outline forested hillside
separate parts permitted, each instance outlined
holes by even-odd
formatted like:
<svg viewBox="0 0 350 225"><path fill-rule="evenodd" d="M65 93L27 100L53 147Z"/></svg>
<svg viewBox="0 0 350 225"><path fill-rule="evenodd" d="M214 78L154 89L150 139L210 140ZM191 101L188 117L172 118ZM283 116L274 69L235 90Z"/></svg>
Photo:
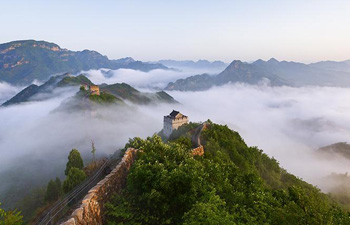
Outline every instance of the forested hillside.
<svg viewBox="0 0 350 225"><path fill-rule="evenodd" d="M203 157L190 155L190 150L192 146L190 138L195 124L183 125L177 133L172 135L167 143L163 142L160 136L155 135L144 140L140 138L131 139L125 147L132 147L142 150L138 159L132 167L128 176L126 188L122 194L116 194L107 206L106 218L109 224L268 224L350 224L350 217L348 212L344 211L329 197L313 186L301 180L280 167L276 160L269 157L256 147L249 147L238 133L231 130L226 126L219 125L209 122L209 126L203 131L201 141L205 148L205 153Z"/></svg>

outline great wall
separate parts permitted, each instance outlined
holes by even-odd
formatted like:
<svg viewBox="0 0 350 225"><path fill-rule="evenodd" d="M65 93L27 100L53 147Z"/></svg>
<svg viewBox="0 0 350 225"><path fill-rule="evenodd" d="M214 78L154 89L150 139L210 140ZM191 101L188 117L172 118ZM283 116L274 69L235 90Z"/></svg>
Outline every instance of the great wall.
<svg viewBox="0 0 350 225"><path fill-rule="evenodd" d="M125 186L128 173L132 165L136 160L138 149L129 148L125 153L120 163L113 169L109 175L108 175L89 191L82 201L80 207L75 210L66 222L65 222L60 225L98 225L103 224L104 205L110 198L114 193L120 193ZM201 144L200 146L191 150L190 154L194 156L202 156L204 153L204 148Z"/></svg>
<svg viewBox="0 0 350 225"><path fill-rule="evenodd" d="M67 221L62 223L62 225L96 225L103 224L104 205L109 199L113 193L120 193L123 188L125 187L127 175L130 168L136 159L138 150L137 149L129 148L125 153L121 161L111 172L111 173L93 187L84 198L79 208L74 211Z"/></svg>
<svg viewBox="0 0 350 225"><path fill-rule="evenodd" d="M75 209L69 218L64 222L60 225L99 225L103 224L104 218L104 214L105 210L104 205L110 198L114 193L120 193L126 185L126 181L128 173L131 167L136 160L137 156L138 149L129 148L126 151L120 163L102 180L96 184L93 188L89 190L87 195L83 199L79 207ZM207 127L207 123L203 123L196 129L192 138L192 142L197 147L191 150L190 154L194 156L200 156L204 155L204 147L200 143L200 136L202 131Z"/></svg>

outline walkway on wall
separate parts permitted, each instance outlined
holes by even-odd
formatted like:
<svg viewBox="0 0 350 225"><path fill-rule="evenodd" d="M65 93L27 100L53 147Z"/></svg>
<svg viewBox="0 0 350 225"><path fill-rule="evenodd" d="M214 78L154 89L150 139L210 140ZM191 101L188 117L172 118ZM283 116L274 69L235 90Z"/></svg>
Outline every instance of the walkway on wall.
<svg viewBox="0 0 350 225"><path fill-rule="evenodd" d="M192 136L192 143L195 148L191 150L191 153L194 157L194 155L203 156L204 154L204 148L201 144L201 139L200 141L201 134L204 129L208 124L207 122L204 122L196 128L193 135Z"/></svg>
<svg viewBox="0 0 350 225"><path fill-rule="evenodd" d="M85 181L68 193L61 199L57 201L54 205L47 210L38 221L40 221L36 224L40 225L57 224L61 218L65 216L70 207L77 203L81 201L81 200L93 186L95 186L99 181L105 177L105 169L112 164L113 160L117 160L112 158L106 160L103 164L92 176L88 177Z"/></svg>
<svg viewBox="0 0 350 225"><path fill-rule="evenodd" d="M201 146L200 137L203 130L206 125L207 127L207 122L202 123L200 126L199 125L196 129L193 135L192 136L192 143L195 147L199 147Z"/></svg>

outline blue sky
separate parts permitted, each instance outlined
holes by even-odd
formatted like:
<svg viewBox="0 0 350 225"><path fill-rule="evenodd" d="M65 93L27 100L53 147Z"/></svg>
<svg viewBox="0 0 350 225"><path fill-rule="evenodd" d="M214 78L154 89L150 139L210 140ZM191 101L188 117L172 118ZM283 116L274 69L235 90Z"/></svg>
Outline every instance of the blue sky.
<svg viewBox="0 0 350 225"><path fill-rule="evenodd" d="M341 60L350 59L350 1L340 0L278 0L248 0L234 1L218 0L214 1L180 0L173 1L147 0L133 0L115 1L103 0L98 1L88 0L54 0L50 1L34 0L29 1L12 0L7 2L1 1L0 5L1 11L0 16L1 26L0 43L24 39L44 40L57 43L62 47L74 50L93 49L113 59L129 56L142 60L177 59L198 59L221 60L229 62L235 59L249 61L274 57L280 60L289 60L305 62L310 62L322 60Z"/></svg>

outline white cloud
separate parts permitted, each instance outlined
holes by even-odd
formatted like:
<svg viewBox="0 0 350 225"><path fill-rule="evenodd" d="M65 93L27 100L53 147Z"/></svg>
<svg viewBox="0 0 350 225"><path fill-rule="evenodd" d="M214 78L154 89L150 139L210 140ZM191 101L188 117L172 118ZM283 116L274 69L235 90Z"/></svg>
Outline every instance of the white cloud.
<svg viewBox="0 0 350 225"><path fill-rule="evenodd" d="M148 72L137 71L129 69L108 70L104 69L98 70L91 70L83 72L92 82L98 84L105 83L109 84L120 83L124 82L137 88L164 88L170 82L174 81L178 79L185 78L190 76L199 74L205 71L200 70L189 70L183 71L163 70L159 69Z"/></svg>
<svg viewBox="0 0 350 225"><path fill-rule="evenodd" d="M13 86L5 82L1 82L0 80L0 105L11 98L20 91L20 90L24 88L22 87Z"/></svg>

